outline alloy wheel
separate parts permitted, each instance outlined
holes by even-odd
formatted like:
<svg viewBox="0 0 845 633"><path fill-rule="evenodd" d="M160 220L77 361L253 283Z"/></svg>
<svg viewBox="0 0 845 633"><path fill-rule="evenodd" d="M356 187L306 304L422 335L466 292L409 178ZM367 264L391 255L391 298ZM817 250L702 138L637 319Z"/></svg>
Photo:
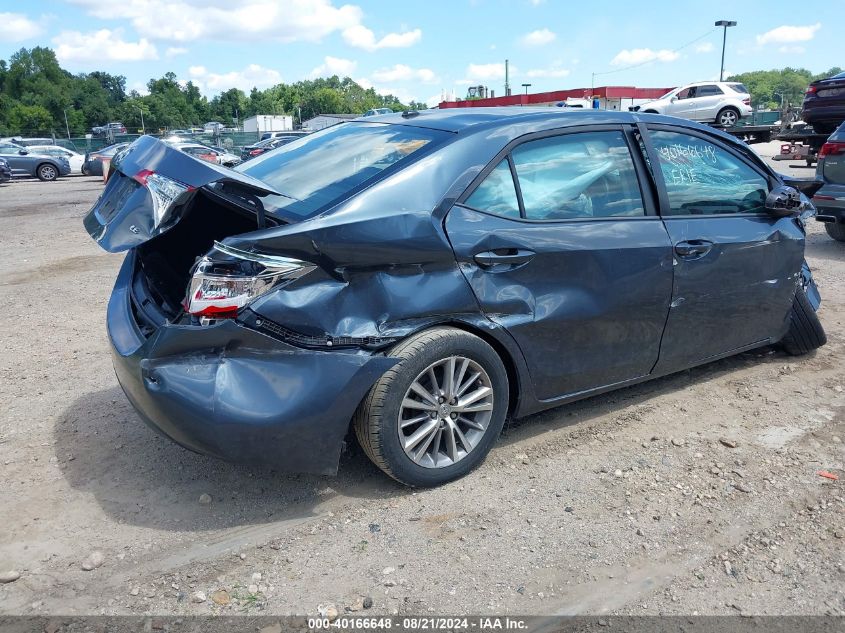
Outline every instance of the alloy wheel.
<svg viewBox="0 0 845 633"><path fill-rule="evenodd" d="M52 180L56 178L56 172L54 168L48 165L46 165L41 167L40 171L40 175L42 179L47 180Z"/></svg>
<svg viewBox="0 0 845 633"><path fill-rule="evenodd" d="M491 379L483 367L473 360L460 356L450 356L429 366L418 375L407 390L400 407L398 419L398 430L400 442L405 453L415 464L428 468L442 468L453 465L467 456L478 444L486 433L494 409L494 396Z"/></svg>
<svg viewBox="0 0 845 633"><path fill-rule="evenodd" d="M719 118L719 123L724 126L729 127L735 125L737 121L737 117L736 113L732 110L726 110L722 112Z"/></svg>

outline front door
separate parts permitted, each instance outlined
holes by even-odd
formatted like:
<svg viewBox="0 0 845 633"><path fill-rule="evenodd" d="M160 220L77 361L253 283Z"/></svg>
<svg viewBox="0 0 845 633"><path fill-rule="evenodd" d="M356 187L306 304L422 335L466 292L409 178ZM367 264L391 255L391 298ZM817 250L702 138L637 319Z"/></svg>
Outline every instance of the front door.
<svg viewBox="0 0 845 633"><path fill-rule="evenodd" d="M798 275L803 261L804 235L794 218L777 218L765 212L764 201L772 183L762 168L710 135L660 126L649 126L652 165L657 164L656 174L661 190L661 210L674 252L674 280L672 303L663 338L657 372L681 369L744 347L776 341L784 334Z"/></svg>
<svg viewBox="0 0 845 633"><path fill-rule="evenodd" d="M531 139L516 145L483 173L483 180L469 189L447 216L446 229L461 269L471 285L485 314L512 334L525 355L538 398L546 400L648 375L656 361L671 294L672 275L670 239L656 212L649 188L640 189L638 174L646 173L640 156L633 160L627 134L620 125Z"/></svg>

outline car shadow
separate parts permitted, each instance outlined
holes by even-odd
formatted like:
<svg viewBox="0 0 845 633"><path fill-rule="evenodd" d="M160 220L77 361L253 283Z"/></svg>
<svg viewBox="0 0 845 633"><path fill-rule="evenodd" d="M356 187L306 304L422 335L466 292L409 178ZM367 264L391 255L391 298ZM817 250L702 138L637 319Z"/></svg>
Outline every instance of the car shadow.
<svg viewBox="0 0 845 633"><path fill-rule="evenodd" d="M807 235L806 240L806 253L809 257L829 260L834 261L845 261L845 244L832 239L825 231L818 233L815 232Z"/></svg>
<svg viewBox="0 0 845 633"><path fill-rule="evenodd" d="M157 433L142 422L119 388L115 387L79 396L58 418L53 429L56 458L69 485L76 490L92 495L101 508L117 522L172 531L204 531L303 518L317 513L316 506L338 494L355 498L373 498L381 500L408 493L406 489L374 468L360 450L346 451L337 477L286 473L256 465L233 464L190 452ZM205 493L214 500L207 507L198 501Z"/></svg>
<svg viewBox="0 0 845 633"><path fill-rule="evenodd" d="M414 492L384 475L369 461L351 437L347 437L348 450L344 452L337 477L283 473L267 467L228 463L187 451L143 424L118 387L81 395L59 418L54 427L55 454L67 480L72 488L90 494L107 514L119 522L162 530L198 532L306 518L320 513L316 506L338 494L351 499L375 499L382 502ZM787 357L772 348L764 348L546 411L508 423L496 447L510 446L546 432L584 423L619 408L641 405L656 397L720 377L759 363L782 363ZM198 498L207 493L213 500L210 506L201 505Z"/></svg>

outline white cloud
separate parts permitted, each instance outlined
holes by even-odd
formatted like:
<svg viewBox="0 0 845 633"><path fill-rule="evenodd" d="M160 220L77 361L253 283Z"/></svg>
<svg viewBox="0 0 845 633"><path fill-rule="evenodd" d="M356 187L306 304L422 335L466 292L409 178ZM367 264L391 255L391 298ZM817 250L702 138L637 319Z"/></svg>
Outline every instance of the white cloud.
<svg viewBox="0 0 845 633"><path fill-rule="evenodd" d="M771 43L782 44L790 44L798 42L804 42L812 40L817 32L821 27L820 22L813 25L803 26L797 26L783 25L756 36L756 41L758 45L763 45Z"/></svg>
<svg viewBox="0 0 845 633"><path fill-rule="evenodd" d="M778 52L782 53L797 54L802 54L807 50L802 46L782 46L778 48Z"/></svg>
<svg viewBox="0 0 845 633"><path fill-rule="evenodd" d="M351 46L372 52L384 48L403 48L411 46L420 41L422 34L421 29L416 29L399 33L389 33L377 41L374 32L361 24L357 24L346 28L343 32L343 39Z"/></svg>
<svg viewBox="0 0 845 633"><path fill-rule="evenodd" d="M392 67L375 71L372 75L372 79L376 82L417 81L425 83L435 83L439 80L436 74L431 70L427 68L423 68L415 69L409 66L402 64L397 64Z"/></svg>
<svg viewBox="0 0 845 633"><path fill-rule="evenodd" d="M528 78L562 78L567 76L570 74L570 70L563 68L552 66L552 67L537 69L529 69L526 74Z"/></svg>
<svg viewBox="0 0 845 633"><path fill-rule="evenodd" d="M526 46L541 46L546 45L552 42L556 39L556 34L548 29L544 28L542 29L533 31L528 33L521 38L522 44Z"/></svg>
<svg viewBox="0 0 845 633"><path fill-rule="evenodd" d="M290 0L283 2L268 0L244 0L234 3L229 0L123 0L119 2L105 2L101 0L68 0L95 17L105 20L129 21L140 36L151 39L178 42L223 40L228 41L254 41L258 38L286 43L297 42L320 42L324 37L340 32L350 45L372 51L384 48L397 48L411 46L421 39L422 33L420 29L388 34L377 40L375 34L362 24L363 13L359 6L348 4L336 7L331 0Z"/></svg>
<svg viewBox="0 0 845 633"><path fill-rule="evenodd" d="M505 63L490 63L488 64L469 64L466 71L467 78L470 83L477 81L481 81L497 79L503 79L505 75ZM510 68L512 73L516 73L518 71L512 64Z"/></svg>
<svg viewBox="0 0 845 633"><path fill-rule="evenodd" d="M101 29L93 32L84 33L77 31L62 31L52 40L55 47L56 56L60 62L100 62L105 60L123 62L159 59L156 47L145 38L132 42L122 39L122 30Z"/></svg>
<svg viewBox="0 0 845 633"><path fill-rule="evenodd" d="M216 73L210 72L203 66L192 66L187 70L191 80L206 94L213 94L233 88L237 88L245 92L249 92L254 87L261 89L276 85L282 81L282 76L278 71L255 64L251 64L242 70L223 73Z"/></svg>
<svg viewBox="0 0 845 633"><path fill-rule="evenodd" d="M670 62L675 60L680 57L679 53L667 49L655 50L647 48L642 48L638 49L625 49L619 52L611 61L611 65L629 65L653 61Z"/></svg>
<svg viewBox="0 0 845 633"><path fill-rule="evenodd" d="M188 53L188 49L183 47L168 47L165 52L165 56L169 59L181 55Z"/></svg>
<svg viewBox="0 0 845 633"><path fill-rule="evenodd" d="M22 14L16 13L0 12L0 42L15 42L30 39L39 35L44 31L41 25Z"/></svg>
<svg viewBox="0 0 845 633"><path fill-rule="evenodd" d="M705 42L696 46L695 51L698 53L709 53L713 51L715 46L710 42Z"/></svg>
<svg viewBox="0 0 845 633"><path fill-rule="evenodd" d="M311 78L322 77L330 77L336 75L342 78L351 76L357 66L357 61L330 56L326 56L323 63L312 70L310 74Z"/></svg>

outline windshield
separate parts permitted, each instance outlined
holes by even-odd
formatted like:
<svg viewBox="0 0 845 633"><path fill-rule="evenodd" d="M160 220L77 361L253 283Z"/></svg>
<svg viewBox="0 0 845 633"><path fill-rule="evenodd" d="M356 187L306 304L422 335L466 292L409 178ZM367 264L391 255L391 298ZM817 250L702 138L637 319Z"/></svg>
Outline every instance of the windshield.
<svg viewBox="0 0 845 633"><path fill-rule="evenodd" d="M313 216L328 205L338 201L358 187L372 182L386 170L405 161L425 148L430 149L451 135L447 132L407 126L376 123L351 122L337 125L296 140L237 167L236 170L259 179L283 195L264 197L265 208L270 212L279 212L302 219Z"/></svg>
<svg viewBox="0 0 845 633"><path fill-rule="evenodd" d="M658 100L667 99L674 95L676 93L677 89L672 89L672 90L665 94L661 96Z"/></svg>

